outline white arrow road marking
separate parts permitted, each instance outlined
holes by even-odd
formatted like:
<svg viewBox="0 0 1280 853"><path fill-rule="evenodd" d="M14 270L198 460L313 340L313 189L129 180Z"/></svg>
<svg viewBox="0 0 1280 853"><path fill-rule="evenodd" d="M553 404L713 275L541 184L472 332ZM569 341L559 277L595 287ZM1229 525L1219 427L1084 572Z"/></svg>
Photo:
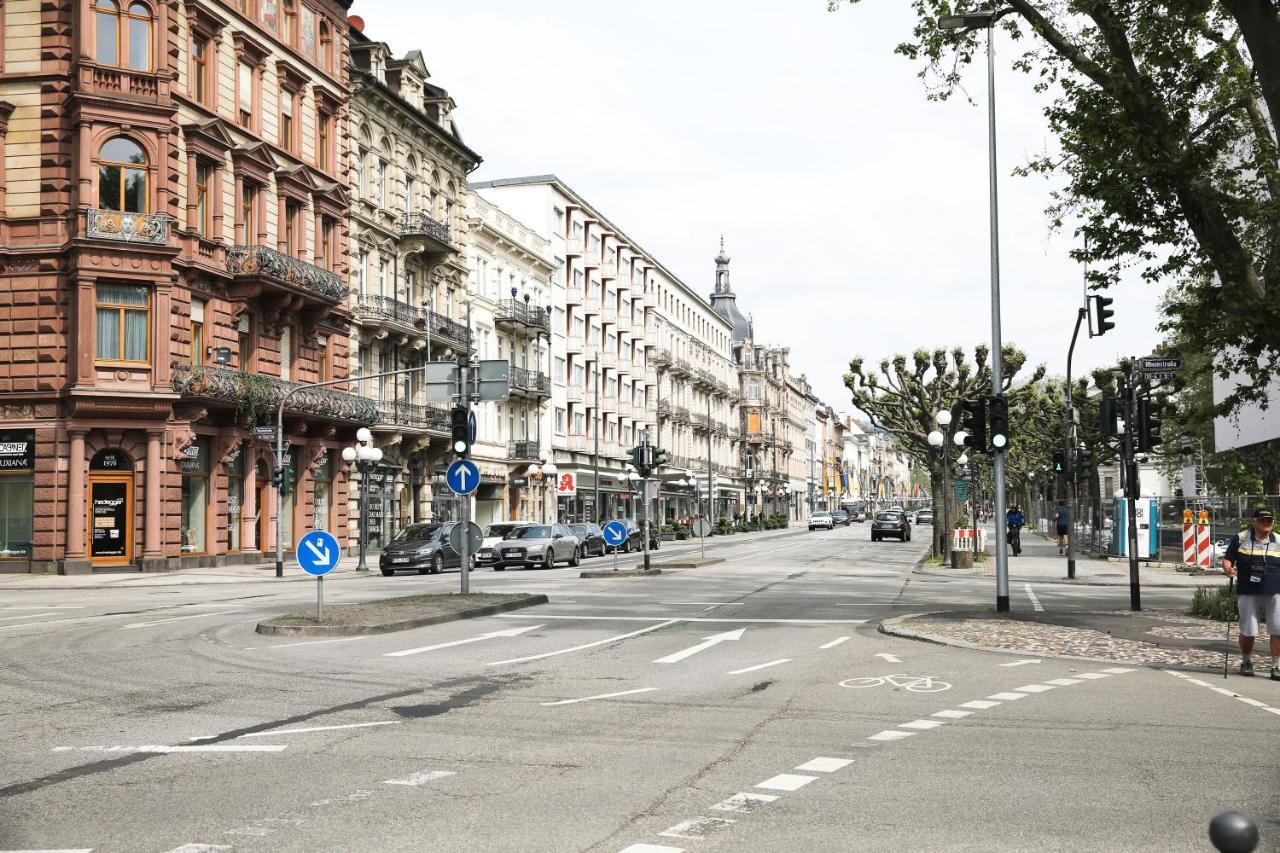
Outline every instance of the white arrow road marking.
<svg viewBox="0 0 1280 853"><path fill-rule="evenodd" d="M596 700L643 693L658 690L655 686L612 693L602 694L581 698L539 703L544 706L554 706L567 705Z"/></svg>
<svg viewBox="0 0 1280 853"><path fill-rule="evenodd" d="M849 640L850 636L843 636L819 646L819 649L823 650L832 648L841 644Z"/></svg>
<svg viewBox="0 0 1280 853"><path fill-rule="evenodd" d="M409 786L417 787L431 781L456 775L454 771L443 771L436 770L432 771L423 771L414 773L403 779L385 780L382 784Z"/></svg>
<svg viewBox="0 0 1280 853"><path fill-rule="evenodd" d="M328 565L330 562L330 556L327 548L321 548L312 541L309 540L305 543L317 558L321 565Z"/></svg>
<svg viewBox="0 0 1280 853"><path fill-rule="evenodd" d="M487 639L502 637L514 637L526 632L543 627L543 624L491 632L475 637L389 653L386 653L382 656L400 657L463 645Z"/></svg>
<svg viewBox="0 0 1280 853"><path fill-rule="evenodd" d="M875 654L875 657L880 658L889 663L901 663L902 661L895 655L884 653Z"/></svg>
<svg viewBox="0 0 1280 853"><path fill-rule="evenodd" d="M235 612L229 610L227 611L220 611L176 617L146 622L134 623L123 626L122 630L134 629L138 628L164 624L188 619L205 618Z"/></svg>
<svg viewBox="0 0 1280 853"><path fill-rule="evenodd" d="M1038 664L1042 662L1041 659L1023 659L1015 661L999 664L1002 667L1015 667L1030 664Z"/></svg>
<svg viewBox="0 0 1280 853"><path fill-rule="evenodd" d="M714 646L722 642L731 640L735 641L741 639L746 627L707 637L701 643L652 661L654 663L675 663Z"/></svg>
<svg viewBox="0 0 1280 853"><path fill-rule="evenodd" d="M371 722L288 729L274 729L265 731L248 733L240 736L241 738L260 737L317 732L395 725L399 724L399 721L379 721Z"/></svg>
<svg viewBox="0 0 1280 853"><path fill-rule="evenodd" d="M649 626L639 630L593 642L565 649L520 658L491 662L485 665L491 666L532 661L582 650L608 644L670 626L678 621L673 619Z"/></svg>

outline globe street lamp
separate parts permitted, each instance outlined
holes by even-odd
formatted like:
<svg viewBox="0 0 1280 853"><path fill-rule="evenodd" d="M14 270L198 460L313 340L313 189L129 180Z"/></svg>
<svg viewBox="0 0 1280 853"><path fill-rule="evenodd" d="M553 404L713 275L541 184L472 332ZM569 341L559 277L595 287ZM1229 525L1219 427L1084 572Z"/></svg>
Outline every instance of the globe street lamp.
<svg viewBox="0 0 1280 853"><path fill-rule="evenodd" d="M356 433L357 444L343 448L342 457L347 464L355 467L360 476L359 532L358 539L358 562L355 571L368 571L366 559L368 536L368 505L369 471L381 461L383 454L381 449L371 445L372 435L368 428L362 427Z"/></svg>
<svg viewBox="0 0 1280 853"><path fill-rule="evenodd" d="M547 523L547 489L555 483L559 468L552 462L544 460L541 464L532 463L527 467L526 475L529 482L538 485L541 496L542 509L540 514L544 523ZM544 456L548 454L544 451Z"/></svg>

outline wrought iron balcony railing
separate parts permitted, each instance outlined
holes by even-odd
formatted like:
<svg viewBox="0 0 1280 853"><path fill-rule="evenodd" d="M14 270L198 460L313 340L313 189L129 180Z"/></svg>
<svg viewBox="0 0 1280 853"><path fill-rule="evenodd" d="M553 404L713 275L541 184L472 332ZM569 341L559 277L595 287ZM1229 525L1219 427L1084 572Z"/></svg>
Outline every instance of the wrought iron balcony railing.
<svg viewBox="0 0 1280 853"><path fill-rule="evenodd" d="M278 284L298 289L325 302L336 304L347 298L348 289L337 274L264 246L251 245L234 247L227 252L226 269L238 277L263 279Z"/></svg>
<svg viewBox="0 0 1280 853"><path fill-rule="evenodd" d="M513 298L500 300L498 310L495 314L495 322L512 322L519 323L543 333L550 333L550 318L545 308L534 306Z"/></svg>
<svg viewBox="0 0 1280 853"><path fill-rule="evenodd" d="M86 211L86 223L85 236L92 239L100 239L123 242L156 245L164 245L168 242L169 228L169 216L162 214L133 213L91 208Z"/></svg>
<svg viewBox="0 0 1280 853"><path fill-rule="evenodd" d="M470 335L466 326L428 309L422 309L427 321L427 327L431 333L448 341L460 349L469 347L470 341Z"/></svg>
<svg viewBox="0 0 1280 853"><path fill-rule="evenodd" d="M274 378L218 366L195 366L178 364L173 367L172 388L184 396L225 402L241 406L248 404L270 407L273 411L287 392L301 388L289 398L286 411L365 424L376 424L379 415L377 402L363 397L329 388L314 388ZM268 393L260 393L264 383Z"/></svg>
<svg viewBox="0 0 1280 853"><path fill-rule="evenodd" d="M426 212L414 211L403 213L401 220L401 234L408 236L425 236L445 246L452 246L449 225L440 222Z"/></svg>
<svg viewBox="0 0 1280 853"><path fill-rule="evenodd" d="M510 441L508 448L508 455L511 460L536 460L540 458L540 445L538 441L522 440Z"/></svg>
<svg viewBox="0 0 1280 853"><path fill-rule="evenodd" d="M362 294L357 297L355 312L359 317L383 320L391 320L422 330L426 329L427 322L425 311L413 305L388 296Z"/></svg>
<svg viewBox="0 0 1280 853"><path fill-rule="evenodd" d="M524 391L534 395L550 395L550 379L546 374L524 368L512 366L509 371L509 383L512 389Z"/></svg>

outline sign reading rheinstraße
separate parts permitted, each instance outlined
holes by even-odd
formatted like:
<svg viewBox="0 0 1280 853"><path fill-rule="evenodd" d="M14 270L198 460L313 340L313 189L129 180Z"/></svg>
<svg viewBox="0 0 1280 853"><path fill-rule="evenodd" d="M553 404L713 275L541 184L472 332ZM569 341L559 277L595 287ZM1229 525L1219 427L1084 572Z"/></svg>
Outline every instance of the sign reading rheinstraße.
<svg viewBox="0 0 1280 853"><path fill-rule="evenodd" d="M1181 357L1148 357L1139 359L1139 363L1140 369L1144 372L1161 372L1174 371L1178 370L1182 367L1183 361Z"/></svg>

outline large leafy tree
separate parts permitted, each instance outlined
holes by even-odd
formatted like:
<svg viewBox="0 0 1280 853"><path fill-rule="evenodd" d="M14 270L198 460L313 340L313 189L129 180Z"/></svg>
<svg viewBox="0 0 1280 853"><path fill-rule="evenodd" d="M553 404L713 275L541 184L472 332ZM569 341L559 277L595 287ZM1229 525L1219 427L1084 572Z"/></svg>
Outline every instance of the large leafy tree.
<svg viewBox="0 0 1280 853"><path fill-rule="evenodd" d="M1083 241L1075 256L1088 264L1091 286L1102 289L1116 282L1127 267L1137 266L1150 281L1176 282L1166 321L1190 347L1217 354L1215 370L1241 372L1250 379L1225 401L1224 409L1248 400L1265 400L1265 386L1280 360L1280 162L1277 158L1276 129L1280 121L1280 6L1273 0L1003 0L995 5L1010 10L997 26L1020 47L1013 64L1034 78L1036 87L1051 96L1044 112L1062 150L1026 162L1019 171L1054 175L1061 183L1049 212L1057 225L1071 219ZM936 26L938 16L991 6L990 0L911 0L918 19L912 38L897 47L897 52L920 62L930 98L945 99L959 89L962 71L984 50L981 33L945 34ZM833 9L845 0L828 0Z"/></svg>
<svg viewBox="0 0 1280 853"><path fill-rule="evenodd" d="M900 449L929 471L933 505L940 510L945 499L953 520L957 517L953 495L942 494L943 471L939 452L928 443L928 434L936 429L935 414L944 410L952 413L954 431L959 430L962 400L992 394L992 379L988 346L980 345L974 349L971 361L962 349L917 350L909 357L901 354L881 360L877 370L868 370L861 356L853 359L843 381L850 392L852 403L868 417L873 425L891 432L897 438ZM1013 347L1004 347L1003 358L1004 371L1001 391L1007 395L1014 409L1044 375L1044 366L1037 367L1027 386L1014 387L1014 379L1026 364L1025 354ZM945 546L940 514L934 526L934 550L939 554ZM950 450L953 461L957 454Z"/></svg>

